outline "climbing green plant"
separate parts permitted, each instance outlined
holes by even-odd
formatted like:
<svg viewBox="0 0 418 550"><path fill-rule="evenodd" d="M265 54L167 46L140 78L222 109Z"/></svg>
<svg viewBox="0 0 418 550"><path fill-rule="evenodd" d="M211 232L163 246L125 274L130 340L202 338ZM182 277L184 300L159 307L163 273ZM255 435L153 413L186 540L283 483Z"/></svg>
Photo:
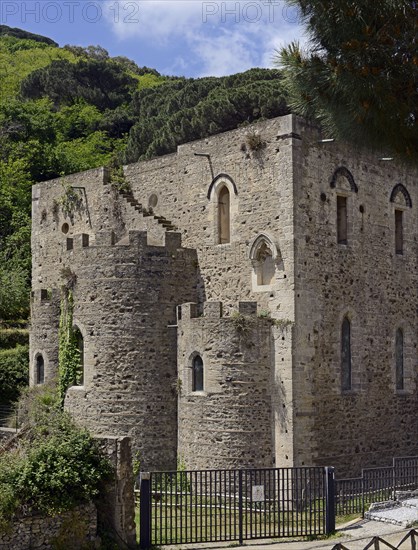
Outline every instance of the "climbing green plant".
<svg viewBox="0 0 418 550"><path fill-rule="evenodd" d="M71 386L76 384L80 379L82 372L81 355L76 332L73 326L73 313L74 303L72 290L64 287L61 302L61 309L59 329L59 376L58 385L59 395L63 404L66 390Z"/></svg>
<svg viewBox="0 0 418 550"><path fill-rule="evenodd" d="M111 165L109 169L110 175L110 182L112 186L119 192L124 193L129 193L132 191L130 183L128 182L124 173L123 166L119 165Z"/></svg>
<svg viewBox="0 0 418 550"><path fill-rule="evenodd" d="M60 200L60 202L64 216L72 218L76 212L81 211L83 204L83 200L79 190L75 188L68 184L63 185L64 192Z"/></svg>

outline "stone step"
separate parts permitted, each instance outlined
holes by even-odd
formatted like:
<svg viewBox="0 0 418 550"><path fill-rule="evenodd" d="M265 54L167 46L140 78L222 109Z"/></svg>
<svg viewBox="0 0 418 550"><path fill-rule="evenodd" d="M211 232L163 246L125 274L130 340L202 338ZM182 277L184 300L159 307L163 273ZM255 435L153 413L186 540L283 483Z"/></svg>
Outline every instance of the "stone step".
<svg viewBox="0 0 418 550"><path fill-rule="evenodd" d="M418 498L408 498L400 501L402 505L402 506L417 509L418 511Z"/></svg>
<svg viewBox="0 0 418 550"><path fill-rule="evenodd" d="M152 216L158 223L158 224L162 225L164 229L172 231L177 229L175 225L171 221L167 219L163 216L159 216L154 214L151 209L148 211L143 209L142 204L135 198L131 192L120 192L120 195L126 199L126 200L137 212L142 213L143 217L148 217Z"/></svg>
<svg viewBox="0 0 418 550"><path fill-rule="evenodd" d="M375 503L371 505L369 511L365 513L365 517L368 519L402 526L406 528L410 527L418 522L418 499L408 499L404 501L398 501Z"/></svg>

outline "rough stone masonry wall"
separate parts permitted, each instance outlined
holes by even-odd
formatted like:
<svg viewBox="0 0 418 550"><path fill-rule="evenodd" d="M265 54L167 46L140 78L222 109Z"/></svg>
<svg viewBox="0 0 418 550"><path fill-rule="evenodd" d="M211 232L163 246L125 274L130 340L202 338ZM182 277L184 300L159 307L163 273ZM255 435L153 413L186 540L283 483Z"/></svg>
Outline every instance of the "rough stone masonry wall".
<svg viewBox="0 0 418 550"><path fill-rule="evenodd" d="M61 289L69 273L74 275L76 282L74 292L74 322L84 337L85 382L83 386L70 388L65 405L97 435L132 435L134 452L139 454L143 468L172 468L176 465L177 397L173 385L176 379L176 330L167 326L175 324L175 306L183 301L196 300L197 261L195 252L181 248L181 236L169 232L159 247L148 247L146 234L129 231L134 223L126 218L126 200L107 183L106 173L102 170L93 170L35 186L33 195L33 297L31 343L31 378L32 382L37 353L44 355L46 380L56 377L58 366L58 332ZM83 203L71 216L65 214L62 204L66 186L75 187ZM130 214L138 217L137 229L146 225L140 212L133 210Z"/></svg>
<svg viewBox="0 0 418 550"><path fill-rule="evenodd" d="M68 389L65 406L78 419L97 435L129 435L132 439L134 453L139 453L142 468L172 469L176 463L177 440L176 347L175 306L178 299L195 297L196 259L194 251L181 248L181 236L175 233L167 233L165 247L148 246L146 233L131 231L127 245L111 245L112 233L98 232L94 246L82 247L79 241L65 260L77 276L74 292L74 323L84 335L85 385Z"/></svg>
<svg viewBox="0 0 418 550"><path fill-rule="evenodd" d="M68 550L75 550L95 544L97 532L97 514L94 505L90 504L80 506L73 510L51 517L34 515L23 517L13 522L8 530L0 534L0 550L16 550L39 549L46 550L54 548L64 548Z"/></svg>
<svg viewBox="0 0 418 550"><path fill-rule="evenodd" d="M197 250L199 266L199 301L223 301L225 317L234 309L239 301L257 301L260 311L269 311L272 317L286 321L294 322L293 162L294 132L295 120L291 115L253 125L180 146L175 154L125 167L125 173L135 197L146 206L154 194L157 198L156 212L173 221L182 233L184 244ZM275 370L271 393L275 431L275 462L277 466L293 466L293 418L292 327L288 326L286 330L274 329L273 349ZM260 233L267 233L276 246L281 258L272 284L255 288L252 262L249 256L252 243ZM217 245L217 184L228 183L231 194L231 243ZM249 145L251 136L259 136L262 146L257 150L252 150ZM236 185L237 195L227 179L223 178L226 173Z"/></svg>
<svg viewBox="0 0 418 550"><path fill-rule="evenodd" d="M357 475L361 467L389 464L392 457L418 454L417 334L418 245L417 214L418 200L417 173L399 164L379 161L378 154L369 154L340 143L319 143L321 137L317 130L299 121L299 133L303 138L296 144L295 159L296 319L294 349L295 432L296 466L312 459L317 465L336 465L338 475ZM402 195L397 200L404 208L404 255L395 254L394 203L390 201L391 192L398 182L406 187L412 199L412 208L406 207ZM353 382L352 391L343 392L341 388L341 326L345 314L351 321L351 333ZM395 332L400 326L404 333L405 391L395 390ZM348 196L348 244L337 244L336 211L336 194ZM352 173L359 192L353 192L346 178L339 178L334 189L330 184L334 171L343 165Z"/></svg>
<svg viewBox="0 0 418 550"><path fill-rule="evenodd" d="M274 464L274 447L272 423L272 401L271 390L273 383L271 332L271 322L267 319L257 318L257 303L241 302L239 306L239 314L234 317L222 317L222 304L218 302L204 303L203 316L197 317L196 303L182 305L179 323L179 343L178 354L179 376L179 456L188 469L214 469L270 467ZM197 353L203 358L204 378L203 391L192 391L192 363Z"/></svg>

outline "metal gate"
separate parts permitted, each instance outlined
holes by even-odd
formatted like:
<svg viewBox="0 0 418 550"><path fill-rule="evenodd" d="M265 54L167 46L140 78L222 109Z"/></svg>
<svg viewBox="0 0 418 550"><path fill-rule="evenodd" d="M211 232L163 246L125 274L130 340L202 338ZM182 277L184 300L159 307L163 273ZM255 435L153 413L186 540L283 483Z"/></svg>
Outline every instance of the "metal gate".
<svg viewBox="0 0 418 550"><path fill-rule="evenodd" d="M256 469L248 470L215 470L156 472L141 475L140 511L140 548L148 548L152 545L178 544L229 541L240 541L255 539L318 535L332 532L335 528L334 501L334 472L332 468L311 468Z"/></svg>

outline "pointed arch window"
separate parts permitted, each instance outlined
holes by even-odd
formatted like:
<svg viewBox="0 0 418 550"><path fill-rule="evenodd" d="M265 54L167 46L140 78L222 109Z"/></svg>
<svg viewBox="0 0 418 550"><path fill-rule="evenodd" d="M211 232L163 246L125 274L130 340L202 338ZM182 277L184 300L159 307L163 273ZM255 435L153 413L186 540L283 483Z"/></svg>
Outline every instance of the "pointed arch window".
<svg viewBox="0 0 418 550"><path fill-rule="evenodd" d="M256 237L251 246L249 255L253 268L253 273L252 277L254 289L259 291L264 290L268 290L269 286L275 283L276 269L283 269L283 264L280 252L271 237L266 234L261 234ZM267 287L265 288L258 288L260 287Z"/></svg>
<svg viewBox="0 0 418 550"><path fill-rule="evenodd" d="M348 318L345 317L342 324L341 331L341 382L343 391L347 391L352 389L352 368L351 345L351 324Z"/></svg>
<svg viewBox="0 0 418 550"><path fill-rule="evenodd" d="M347 206L347 197L338 195L337 198L337 242L340 244L347 244L347 231L348 227Z"/></svg>
<svg viewBox="0 0 418 550"><path fill-rule="evenodd" d="M403 255L404 251L404 226L407 209L412 207L412 201L408 190L401 184L397 184L392 190L390 198L390 202L394 203L394 227L395 253L398 255Z"/></svg>
<svg viewBox="0 0 418 550"><path fill-rule="evenodd" d="M396 333L395 344L395 355L396 377L396 390L404 390L404 337L402 329L398 329Z"/></svg>
<svg viewBox="0 0 418 550"><path fill-rule="evenodd" d="M43 384L44 382L44 374L45 376L44 369L44 359L43 357L40 353L36 358L36 370L35 374L36 384Z"/></svg>
<svg viewBox="0 0 418 550"><path fill-rule="evenodd" d="M396 254L403 255L403 211L401 210L395 209L395 250Z"/></svg>
<svg viewBox="0 0 418 550"><path fill-rule="evenodd" d="M218 196L218 243L221 244L230 243L230 193L228 187L225 185L221 187Z"/></svg>
<svg viewBox="0 0 418 550"><path fill-rule="evenodd" d="M193 360L192 367L192 391L196 392L197 391L203 391L204 387L204 371L203 360L200 355L196 355Z"/></svg>
<svg viewBox="0 0 418 550"><path fill-rule="evenodd" d="M256 266L257 280L257 284L260 286L269 285L273 282L275 273L275 263L272 252L270 248L266 242L263 242L258 249L256 255L256 261L258 265Z"/></svg>
<svg viewBox="0 0 418 550"><path fill-rule="evenodd" d="M339 166L334 172L330 182L330 187L337 190L336 201L336 215L337 243L347 245L349 238L349 229L350 225L349 214L349 201L351 201L350 196L354 193L358 193L358 187L351 172L345 166Z"/></svg>

